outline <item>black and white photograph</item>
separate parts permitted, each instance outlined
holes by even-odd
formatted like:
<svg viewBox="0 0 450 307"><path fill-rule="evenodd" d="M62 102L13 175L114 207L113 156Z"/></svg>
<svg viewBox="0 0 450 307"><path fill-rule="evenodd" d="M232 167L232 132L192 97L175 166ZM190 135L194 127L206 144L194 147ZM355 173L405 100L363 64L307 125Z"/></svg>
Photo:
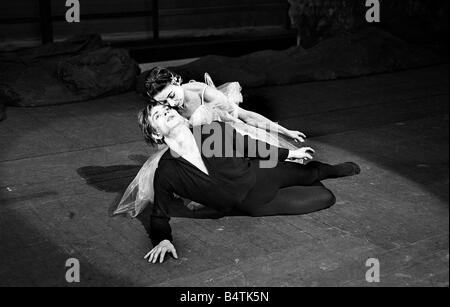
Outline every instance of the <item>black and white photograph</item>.
<svg viewBox="0 0 450 307"><path fill-rule="evenodd" d="M447 288L449 284L449 68L448 63L449 1L439 0L1 0L0 5L0 287L153 287L152 297L165 297L167 302L204 304L233 303L280 304L281 289L346 287L351 288L425 287Z"/></svg>

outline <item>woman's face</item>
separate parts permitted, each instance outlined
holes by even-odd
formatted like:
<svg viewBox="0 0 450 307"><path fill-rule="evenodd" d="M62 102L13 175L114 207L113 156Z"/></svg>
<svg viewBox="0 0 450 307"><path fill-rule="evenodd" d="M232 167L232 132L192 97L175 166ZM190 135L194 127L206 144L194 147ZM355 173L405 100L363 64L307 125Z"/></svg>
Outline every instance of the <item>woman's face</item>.
<svg viewBox="0 0 450 307"><path fill-rule="evenodd" d="M155 100L164 105L167 105L173 108L183 108L184 104L184 90L181 86L177 85L169 84L160 92L153 97Z"/></svg>

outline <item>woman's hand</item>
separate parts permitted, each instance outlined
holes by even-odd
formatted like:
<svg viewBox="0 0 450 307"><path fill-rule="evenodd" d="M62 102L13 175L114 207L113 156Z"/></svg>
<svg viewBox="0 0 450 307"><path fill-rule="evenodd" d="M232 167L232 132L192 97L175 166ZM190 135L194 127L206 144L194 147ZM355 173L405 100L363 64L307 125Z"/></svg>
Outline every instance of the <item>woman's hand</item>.
<svg viewBox="0 0 450 307"><path fill-rule="evenodd" d="M299 131L289 130L287 132L287 136L291 137L293 139L298 142L305 142L306 136L306 135Z"/></svg>
<svg viewBox="0 0 450 307"><path fill-rule="evenodd" d="M144 259L148 258L148 262L151 263L156 263L158 258L159 255L160 257L160 261L158 262L162 263L164 261L164 257L167 252L171 253L175 259L179 259L178 258L175 247L173 245L169 240L163 240L148 253L145 255Z"/></svg>
<svg viewBox="0 0 450 307"><path fill-rule="evenodd" d="M203 205L193 201L192 201L185 206L192 211L200 210L201 209L205 208L205 206L203 206Z"/></svg>
<svg viewBox="0 0 450 307"><path fill-rule="evenodd" d="M293 150L289 151L288 159L291 160L312 160L313 158L313 156L312 155L316 152L310 147L302 147L302 148L295 150Z"/></svg>

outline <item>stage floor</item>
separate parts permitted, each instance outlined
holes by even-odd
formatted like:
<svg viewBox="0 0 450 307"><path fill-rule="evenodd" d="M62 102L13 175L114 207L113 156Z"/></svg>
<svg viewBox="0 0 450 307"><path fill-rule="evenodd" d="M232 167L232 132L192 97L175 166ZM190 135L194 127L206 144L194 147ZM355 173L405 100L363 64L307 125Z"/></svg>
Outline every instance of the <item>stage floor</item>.
<svg viewBox="0 0 450 307"><path fill-rule="evenodd" d="M108 214L109 206L118 194L130 181L152 149L145 145L136 122L136 112L145 104L132 93L75 104L35 108L8 108L8 119L0 124L0 286L75 286L65 281L67 258L77 258L81 265L81 286L449 286L449 184L448 65L443 65L395 73L343 80L310 83L255 89L246 92L249 108L260 111L289 127L301 130L309 136L308 144L316 149L318 159L328 162L355 161L361 165L362 173L356 177L324 182L337 196L337 204L328 210L304 216L283 216L262 218L228 217L217 220L172 218L172 227L179 260L169 259L164 264L149 265L142 257L152 248L139 221L121 217L111 218ZM369 284L366 280L366 262L370 257L380 260L381 283Z"/></svg>

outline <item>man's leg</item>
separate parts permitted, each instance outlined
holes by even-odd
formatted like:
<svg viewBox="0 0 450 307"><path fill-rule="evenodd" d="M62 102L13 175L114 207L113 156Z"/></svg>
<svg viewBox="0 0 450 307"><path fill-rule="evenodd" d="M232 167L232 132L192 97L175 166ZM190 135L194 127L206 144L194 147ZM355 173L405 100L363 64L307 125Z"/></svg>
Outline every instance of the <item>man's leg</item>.
<svg viewBox="0 0 450 307"><path fill-rule="evenodd" d="M332 192L326 188L320 183L316 185L308 186L299 186L280 189L273 200L264 204L249 206L247 208L247 213L254 217L281 215L300 215L315 212L329 208L335 204L336 199Z"/></svg>
<svg viewBox="0 0 450 307"><path fill-rule="evenodd" d="M350 162L333 165L328 164L317 161L313 161L305 165L291 162L279 162L275 168L260 168L258 163L253 163L252 166L256 174L257 180L261 181L261 184L276 187L279 189L282 188L294 186L308 186L323 180L350 176L355 175L360 173L360 169L357 164Z"/></svg>
<svg viewBox="0 0 450 307"><path fill-rule="evenodd" d="M324 209L334 204L335 200L334 195L321 184L317 185L319 181L330 178L335 178L354 175L360 172L359 167L353 163L346 163L335 165L331 165L314 161L305 165L289 162L281 162L274 168L260 169L258 162L253 161L253 169L256 175L256 183L254 189L250 191L246 199L239 209L253 216L295 214L304 214ZM296 187L282 192L279 190L287 187Z"/></svg>

